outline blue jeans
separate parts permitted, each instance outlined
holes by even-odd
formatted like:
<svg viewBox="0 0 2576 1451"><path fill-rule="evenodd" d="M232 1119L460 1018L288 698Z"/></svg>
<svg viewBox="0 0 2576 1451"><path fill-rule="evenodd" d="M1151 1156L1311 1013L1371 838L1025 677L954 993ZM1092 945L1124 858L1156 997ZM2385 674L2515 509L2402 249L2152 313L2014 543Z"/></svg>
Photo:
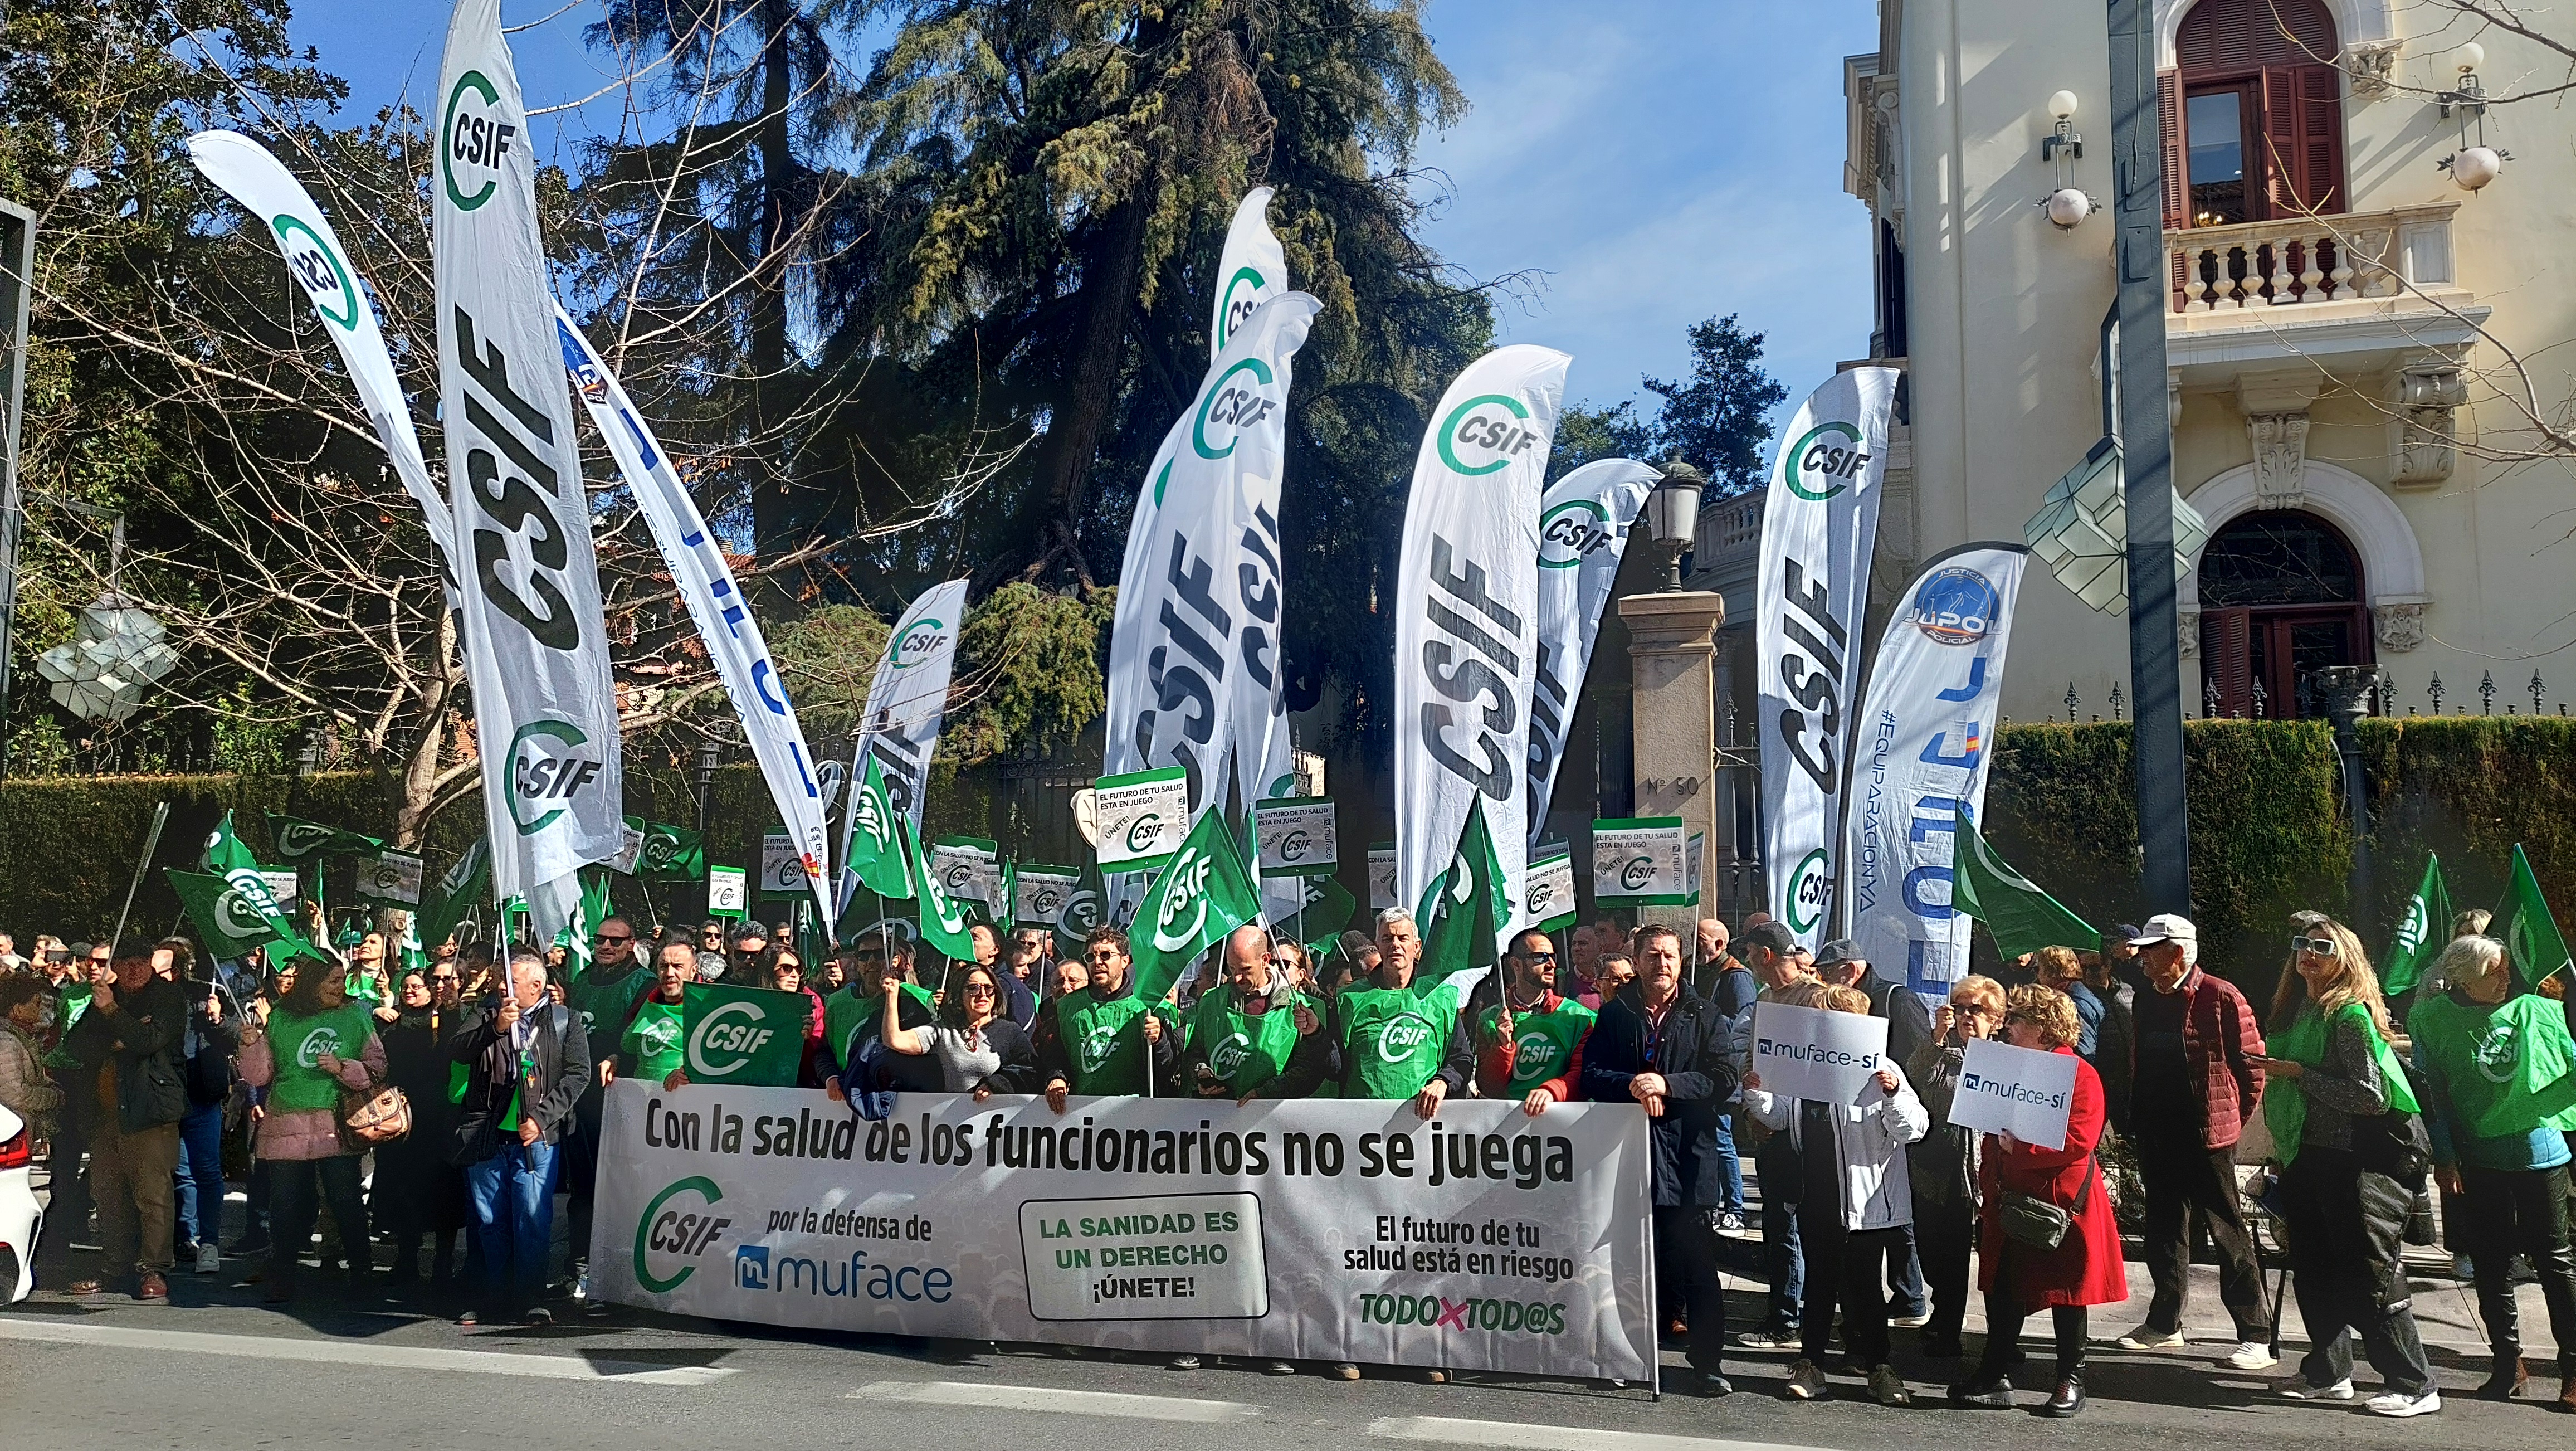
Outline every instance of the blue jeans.
<svg viewBox="0 0 2576 1451"><path fill-rule="evenodd" d="M1734 1127L1735 1111L1728 1111L1717 1116L1714 1140L1720 1172L1722 1202L1718 1207L1720 1211L1741 1215L1745 1206L1743 1167L1734 1142Z"/></svg>
<svg viewBox="0 0 2576 1451"><path fill-rule="evenodd" d="M1912 1317L1927 1313L1930 1308L1923 1271L1921 1267L1915 1227L1910 1223L1895 1230L1884 1244L1886 1282L1891 1292L1888 1302L1891 1317Z"/></svg>
<svg viewBox="0 0 2576 1451"><path fill-rule="evenodd" d="M192 1106L180 1122L180 1150L176 1182L178 1232L182 1246L216 1246L219 1241L225 1191L222 1163L223 1104Z"/></svg>
<svg viewBox="0 0 2576 1451"><path fill-rule="evenodd" d="M485 1284L497 1310L508 1314L534 1305L541 1299L550 1258L554 1193L559 1166L557 1147L541 1141L525 1147L512 1138L492 1157L462 1169L485 1273Z"/></svg>

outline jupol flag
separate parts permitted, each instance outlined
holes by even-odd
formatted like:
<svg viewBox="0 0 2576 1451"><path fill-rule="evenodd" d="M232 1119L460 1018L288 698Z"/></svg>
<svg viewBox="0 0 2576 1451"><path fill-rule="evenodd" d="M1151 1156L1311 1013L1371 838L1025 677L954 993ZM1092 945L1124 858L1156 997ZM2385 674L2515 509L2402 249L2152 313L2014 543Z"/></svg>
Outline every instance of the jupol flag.
<svg viewBox="0 0 2576 1451"><path fill-rule="evenodd" d="M2016 871L1996 853L1972 824L1963 822L1958 833L1952 903L1955 910L1986 924L2002 958L2009 961L2053 944L2086 951L2099 945L2100 933Z"/></svg>

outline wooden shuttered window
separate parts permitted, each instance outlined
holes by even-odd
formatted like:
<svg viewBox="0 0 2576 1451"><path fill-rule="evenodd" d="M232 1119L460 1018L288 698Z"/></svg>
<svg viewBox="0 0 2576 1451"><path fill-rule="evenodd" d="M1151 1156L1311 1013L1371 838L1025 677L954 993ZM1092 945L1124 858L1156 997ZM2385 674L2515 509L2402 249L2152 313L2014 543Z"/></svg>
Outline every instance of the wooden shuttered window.
<svg viewBox="0 0 2576 1451"><path fill-rule="evenodd" d="M2345 210L2340 73L2331 65L2267 66L2261 74L2265 127L2266 198L2272 216L2278 218L2310 213L2333 213Z"/></svg>
<svg viewBox="0 0 2576 1451"><path fill-rule="evenodd" d="M2200 620L2203 681L2215 688L2218 715L2229 717L2250 717L2253 710L2251 656L2251 612L2246 607L2204 608Z"/></svg>
<svg viewBox="0 0 2576 1451"><path fill-rule="evenodd" d="M2333 63L2340 45L2326 0L2199 0L2186 15L2175 40L2179 69L2158 74L2158 101L2166 176L2163 202L2168 230L2189 226L2193 214L2184 119L2191 96L2242 87L2249 111L2244 160L2248 189L2244 209L2251 221L2344 211L2349 207L2344 160L2341 73Z"/></svg>
<svg viewBox="0 0 2576 1451"><path fill-rule="evenodd" d="M2178 71L2163 70L2156 77L2157 106L2161 133L2164 225L2166 230L2179 230L2189 225L2187 157L2184 150L2181 121L2181 79Z"/></svg>

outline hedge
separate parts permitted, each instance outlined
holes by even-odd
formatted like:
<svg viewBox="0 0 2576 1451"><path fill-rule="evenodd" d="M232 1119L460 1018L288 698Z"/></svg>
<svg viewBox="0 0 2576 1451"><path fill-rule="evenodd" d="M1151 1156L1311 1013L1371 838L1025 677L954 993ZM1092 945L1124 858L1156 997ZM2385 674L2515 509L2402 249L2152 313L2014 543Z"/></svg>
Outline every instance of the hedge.
<svg viewBox="0 0 2576 1451"><path fill-rule="evenodd" d="M2356 925L2377 950L2430 850L2439 851L2457 905L2489 905L2499 896L2514 843L2523 844L2563 917L2576 920L2576 723L2547 717L2364 721L2358 737L2370 789L2376 890ZM2330 731L2320 722L2206 721L2186 725L2186 765L2196 912L2209 963L2232 976L2266 984L2279 963L2287 913L2306 906L2346 915L2354 839ZM0 924L24 945L40 930L71 938L103 934L111 924L156 800L173 804L157 866L193 866L203 837L226 807L256 850L268 846L262 808L364 830L392 819L398 784L391 776L335 772L311 777L113 777L24 780L0 784ZM2129 725L2009 725L1998 730L1984 830L2008 859L2100 927L2176 906L2140 900ZM954 768L943 762L934 772L926 834L965 833L1011 842L1030 855L1079 860L1064 794L1033 768ZM753 766L720 767L712 788L709 853L718 862L752 864L775 816ZM687 771L629 767L630 811L688 825L697 812ZM424 848L436 873L481 830L471 797L432 818ZM178 904L156 869L138 896L132 931L160 933L177 918ZM656 914L693 915L702 904L690 888L656 888ZM346 880L334 880L326 895L348 901Z"/></svg>

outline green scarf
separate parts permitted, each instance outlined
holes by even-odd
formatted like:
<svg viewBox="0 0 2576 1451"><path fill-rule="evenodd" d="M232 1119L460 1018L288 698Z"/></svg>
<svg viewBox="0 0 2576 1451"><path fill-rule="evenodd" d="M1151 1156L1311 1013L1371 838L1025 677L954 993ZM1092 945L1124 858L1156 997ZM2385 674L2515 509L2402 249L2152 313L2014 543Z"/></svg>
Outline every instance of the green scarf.
<svg viewBox="0 0 2576 1451"><path fill-rule="evenodd" d="M2392 1109L2413 1113L2419 1109L2408 1079L2391 1046L2377 1029L2365 1004L2346 1004L2329 1019L2312 1003L2303 1003L2291 1025L2268 1036L2266 1056L2298 1062L2308 1069L2323 1066L2333 1023L2348 1016L2357 1020L2382 1079ZM2282 1165L2293 1163L2301 1150L2308 1103L2296 1080L2275 1074L2267 1080L2261 1108L2274 1141L2275 1151Z"/></svg>

